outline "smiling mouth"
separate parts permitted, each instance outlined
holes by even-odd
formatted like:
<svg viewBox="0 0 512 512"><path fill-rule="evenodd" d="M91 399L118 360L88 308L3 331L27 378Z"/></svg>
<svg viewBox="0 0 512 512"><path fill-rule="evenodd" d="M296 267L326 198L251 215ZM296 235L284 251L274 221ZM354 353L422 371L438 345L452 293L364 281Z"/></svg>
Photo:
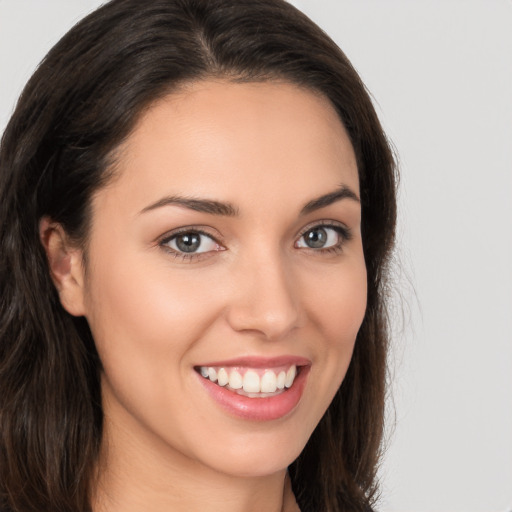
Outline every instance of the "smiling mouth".
<svg viewBox="0 0 512 512"><path fill-rule="evenodd" d="M203 366L195 368L198 373L204 378L217 385L240 395L252 398L263 398L276 396L284 392L292 386L297 375L300 373L301 367L294 364L272 369L267 369L240 367L225 367Z"/></svg>

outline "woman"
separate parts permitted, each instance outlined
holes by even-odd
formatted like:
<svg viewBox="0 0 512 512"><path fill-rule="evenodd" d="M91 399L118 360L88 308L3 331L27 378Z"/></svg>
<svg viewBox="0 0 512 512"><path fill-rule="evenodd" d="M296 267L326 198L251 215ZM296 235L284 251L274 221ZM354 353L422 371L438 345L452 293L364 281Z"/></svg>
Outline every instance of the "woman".
<svg viewBox="0 0 512 512"><path fill-rule="evenodd" d="M316 25L282 0L113 0L75 26L50 52L27 85L3 137L0 158L0 361L1 431L0 482L2 511L240 510L369 511L376 495L375 473L382 438L387 337L385 309L386 268L393 241L395 220L395 174L391 152L363 84L342 52Z"/></svg>

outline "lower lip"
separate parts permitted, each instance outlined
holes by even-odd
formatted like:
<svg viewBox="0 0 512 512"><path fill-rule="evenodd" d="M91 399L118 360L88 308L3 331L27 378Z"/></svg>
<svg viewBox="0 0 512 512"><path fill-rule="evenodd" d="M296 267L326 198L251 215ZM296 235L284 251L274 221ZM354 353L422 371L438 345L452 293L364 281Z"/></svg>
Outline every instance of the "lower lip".
<svg viewBox="0 0 512 512"><path fill-rule="evenodd" d="M302 396L310 367L308 366L302 366L291 387L285 391L277 395L269 397L261 397L252 398L240 395L216 384L198 374L198 377L206 390L216 403L229 413L241 418L254 421L267 421L279 419L291 413L297 406Z"/></svg>

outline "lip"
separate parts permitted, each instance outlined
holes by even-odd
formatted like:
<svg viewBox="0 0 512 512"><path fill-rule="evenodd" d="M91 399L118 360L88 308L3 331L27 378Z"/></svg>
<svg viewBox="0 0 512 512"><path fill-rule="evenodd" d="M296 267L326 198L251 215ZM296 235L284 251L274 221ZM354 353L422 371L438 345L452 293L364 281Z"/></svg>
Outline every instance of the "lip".
<svg viewBox="0 0 512 512"><path fill-rule="evenodd" d="M308 359L303 357L287 355L276 357L272 358L253 356L242 357L233 359L203 363L196 365L196 367L247 367L261 369L270 369L285 366L289 366L294 365L302 367L310 366L312 362Z"/></svg>
<svg viewBox="0 0 512 512"><path fill-rule="evenodd" d="M195 372L202 386L217 405L229 414L242 419L253 421L270 421L279 419L288 415L297 407L303 394L311 366L311 362L307 359L295 357L270 358L257 358L249 357L209 363L201 366L248 366L254 368L272 368L288 364L293 364L297 365L298 372L292 386L276 396L251 398L231 391L214 383Z"/></svg>

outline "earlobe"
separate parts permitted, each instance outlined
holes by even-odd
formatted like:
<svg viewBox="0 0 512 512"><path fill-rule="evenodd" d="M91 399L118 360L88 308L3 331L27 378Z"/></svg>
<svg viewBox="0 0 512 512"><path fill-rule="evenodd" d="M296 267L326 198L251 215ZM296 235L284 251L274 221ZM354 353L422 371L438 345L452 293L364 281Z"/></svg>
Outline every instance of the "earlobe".
<svg viewBox="0 0 512 512"><path fill-rule="evenodd" d="M47 217L43 217L39 224L39 231L40 239L46 253L51 277L58 292L62 306L71 314L75 316L83 316L85 313L84 300L84 277L82 257L82 251L70 242L68 235L60 224L53 222Z"/></svg>

